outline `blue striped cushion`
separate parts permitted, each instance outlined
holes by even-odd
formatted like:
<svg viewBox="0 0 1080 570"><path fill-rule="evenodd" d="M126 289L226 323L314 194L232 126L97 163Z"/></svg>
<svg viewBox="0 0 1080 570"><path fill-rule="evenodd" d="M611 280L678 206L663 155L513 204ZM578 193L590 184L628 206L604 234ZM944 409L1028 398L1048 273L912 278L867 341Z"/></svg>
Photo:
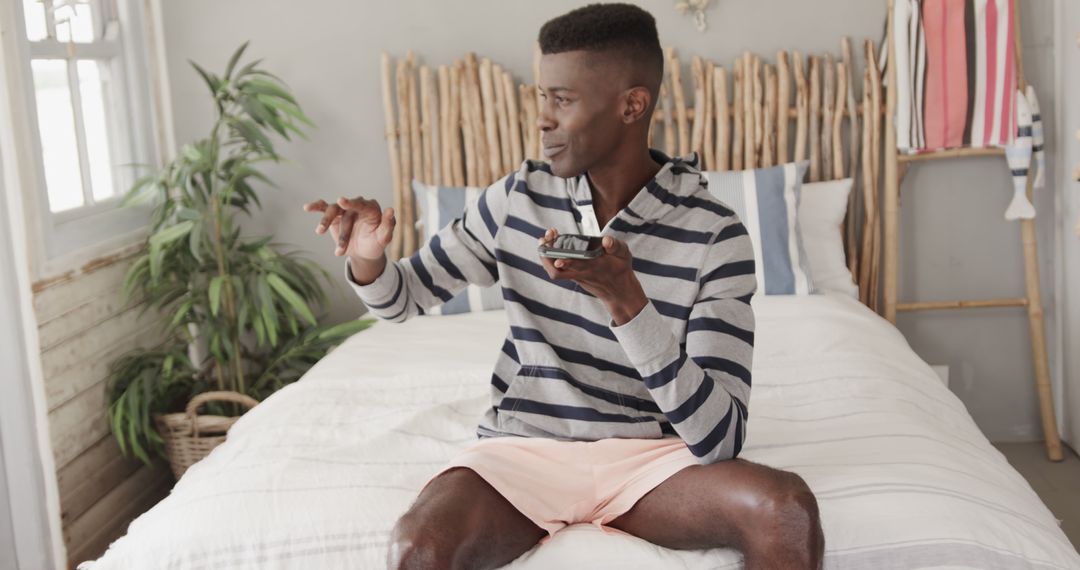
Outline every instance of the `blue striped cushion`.
<svg viewBox="0 0 1080 570"><path fill-rule="evenodd" d="M707 172L708 187L712 195L733 209L737 214L749 233L754 247L759 295L806 295L814 292L798 225L797 210L801 192L802 179L809 163L804 161L765 168L737 171Z"/></svg>
<svg viewBox="0 0 1080 570"><path fill-rule="evenodd" d="M427 244L433 235L464 213L467 204L478 198L483 189L472 187L441 187L428 185L413 179L412 185L417 208L416 215L421 244ZM430 315L447 315L504 308L499 284L489 287L482 287L471 284L448 301L426 312Z"/></svg>

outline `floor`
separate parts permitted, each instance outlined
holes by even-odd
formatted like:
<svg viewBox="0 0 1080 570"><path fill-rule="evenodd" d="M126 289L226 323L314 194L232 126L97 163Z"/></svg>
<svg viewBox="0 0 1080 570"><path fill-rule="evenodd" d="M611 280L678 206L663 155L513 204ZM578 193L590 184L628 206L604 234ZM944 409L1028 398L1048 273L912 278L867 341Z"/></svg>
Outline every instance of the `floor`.
<svg viewBox="0 0 1080 570"><path fill-rule="evenodd" d="M1055 516L1063 521L1062 528L1073 545L1080 550L1080 457L1068 447L1064 447L1065 459L1061 462L1051 462L1047 460L1044 446L1041 441L1030 443L998 443L994 444L1006 457L1012 466L1021 473Z"/></svg>

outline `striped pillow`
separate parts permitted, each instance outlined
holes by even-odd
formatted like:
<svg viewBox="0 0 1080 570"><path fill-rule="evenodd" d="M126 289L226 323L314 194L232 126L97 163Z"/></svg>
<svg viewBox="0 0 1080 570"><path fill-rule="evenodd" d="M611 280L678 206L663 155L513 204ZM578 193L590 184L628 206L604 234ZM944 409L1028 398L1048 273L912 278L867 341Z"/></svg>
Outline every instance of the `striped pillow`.
<svg viewBox="0 0 1080 570"><path fill-rule="evenodd" d="M802 180L809 162L804 161L766 168L738 171L706 172L710 193L734 210L750 234L754 249L759 295L806 295L815 292L809 273L797 215Z"/></svg>
<svg viewBox="0 0 1080 570"><path fill-rule="evenodd" d="M417 207L417 228L420 233L420 244L427 244L433 235L457 218L461 217L467 205L478 198L483 189L474 187L442 187L428 185L413 179L412 185ZM497 284L490 287L482 287L471 284L448 301L427 311L427 315L446 315L498 309L503 309L501 287Z"/></svg>

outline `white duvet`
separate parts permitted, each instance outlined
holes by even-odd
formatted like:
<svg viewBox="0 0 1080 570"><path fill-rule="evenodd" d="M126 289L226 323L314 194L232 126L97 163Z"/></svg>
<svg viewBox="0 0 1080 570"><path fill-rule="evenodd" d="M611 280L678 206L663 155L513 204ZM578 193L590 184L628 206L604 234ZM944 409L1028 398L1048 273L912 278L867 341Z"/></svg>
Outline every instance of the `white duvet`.
<svg viewBox="0 0 1080 570"><path fill-rule="evenodd" d="M300 382L283 389L243 417L232 429L228 441L187 472L168 498L137 519L101 559L83 566L93 570L138 569L313 568L384 568L389 531L430 475L473 439L476 424L488 403L487 381L507 326L502 311L466 315L416 318L404 324L381 323L353 337L320 362ZM962 405L891 325L849 297L816 295L808 297L760 297L754 301L758 323L748 435L742 458L800 473L817 495L826 539L826 568L909 568L1080 569L1080 557L1029 485L984 438ZM608 568L741 568L741 558L735 550L671 551L626 535L606 535L588 525L572 525L509 565L514 569Z"/></svg>

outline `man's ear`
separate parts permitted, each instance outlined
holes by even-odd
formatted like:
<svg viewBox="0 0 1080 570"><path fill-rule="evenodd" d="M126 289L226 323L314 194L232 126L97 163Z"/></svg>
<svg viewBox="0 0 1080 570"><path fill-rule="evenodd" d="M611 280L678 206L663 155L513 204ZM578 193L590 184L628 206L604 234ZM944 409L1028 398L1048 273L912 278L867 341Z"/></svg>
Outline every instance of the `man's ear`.
<svg viewBox="0 0 1080 570"><path fill-rule="evenodd" d="M651 92L645 87L641 86L631 88L624 92L623 97L623 105L621 118L625 124L631 124L643 119L648 111L652 102Z"/></svg>

